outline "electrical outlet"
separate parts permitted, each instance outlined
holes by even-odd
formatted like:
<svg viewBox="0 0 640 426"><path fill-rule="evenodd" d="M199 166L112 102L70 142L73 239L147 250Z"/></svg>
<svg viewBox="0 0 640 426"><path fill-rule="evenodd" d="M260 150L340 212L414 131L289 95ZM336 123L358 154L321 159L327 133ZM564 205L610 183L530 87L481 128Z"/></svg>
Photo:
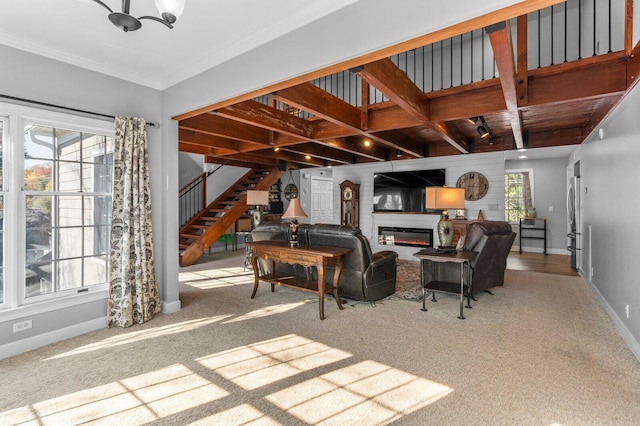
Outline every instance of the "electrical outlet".
<svg viewBox="0 0 640 426"><path fill-rule="evenodd" d="M33 327L33 322L30 318L30 320L28 320L16 323L13 324L13 331L14 333L30 329Z"/></svg>
<svg viewBox="0 0 640 426"><path fill-rule="evenodd" d="M627 304L629 303L625 304L625 311L626 317L628 320L629 316L629 304Z"/></svg>

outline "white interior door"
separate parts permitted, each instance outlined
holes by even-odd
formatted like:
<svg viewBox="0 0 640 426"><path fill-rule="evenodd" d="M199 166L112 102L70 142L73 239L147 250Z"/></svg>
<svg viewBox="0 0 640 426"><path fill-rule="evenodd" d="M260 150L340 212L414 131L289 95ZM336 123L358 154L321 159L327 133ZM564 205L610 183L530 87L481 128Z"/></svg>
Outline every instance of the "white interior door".
<svg viewBox="0 0 640 426"><path fill-rule="evenodd" d="M310 223L331 223L333 218L333 208L332 204L333 196L333 183L332 179L319 177L311 177L311 219Z"/></svg>

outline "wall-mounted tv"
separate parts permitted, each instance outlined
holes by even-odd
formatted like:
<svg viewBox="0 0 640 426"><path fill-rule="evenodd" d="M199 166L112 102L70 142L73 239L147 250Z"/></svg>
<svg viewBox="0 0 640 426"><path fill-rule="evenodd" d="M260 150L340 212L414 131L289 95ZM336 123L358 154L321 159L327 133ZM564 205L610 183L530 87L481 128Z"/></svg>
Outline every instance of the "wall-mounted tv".
<svg viewBox="0 0 640 426"><path fill-rule="evenodd" d="M374 173L374 185L373 212L424 213L440 213L425 208L425 187L430 186L445 186L445 169Z"/></svg>

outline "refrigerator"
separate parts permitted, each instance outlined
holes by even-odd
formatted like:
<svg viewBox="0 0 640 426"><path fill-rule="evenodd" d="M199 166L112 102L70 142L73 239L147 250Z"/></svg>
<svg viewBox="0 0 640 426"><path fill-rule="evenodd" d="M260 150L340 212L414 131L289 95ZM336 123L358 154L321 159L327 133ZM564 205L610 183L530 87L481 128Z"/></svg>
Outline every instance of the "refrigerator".
<svg viewBox="0 0 640 426"><path fill-rule="evenodd" d="M567 196L568 233L567 235L569 244L567 248L571 256L571 266L578 271L581 269L581 259L580 252L582 244L582 230L580 214L580 176L574 176L570 178Z"/></svg>

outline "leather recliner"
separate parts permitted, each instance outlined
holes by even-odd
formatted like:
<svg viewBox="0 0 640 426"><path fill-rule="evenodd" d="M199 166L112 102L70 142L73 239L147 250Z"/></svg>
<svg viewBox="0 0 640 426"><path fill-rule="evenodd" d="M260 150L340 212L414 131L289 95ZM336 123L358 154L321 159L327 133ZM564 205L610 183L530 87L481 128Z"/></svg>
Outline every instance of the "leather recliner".
<svg viewBox="0 0 640 426"><path fill-rule="evenodd" d="M398 253L388 250L372 253L369 242L358 228L331 224L321 224L309 225L301 224L298 231L298 240L302 246L306 244L342 247L353 249L350 253L342 256L343 266L339 283L339 295L348 299L362 301L376 301L395 293L397 263ZM289 241L290 232L289 223L265 223L255 228L252 232L253 241L269 240L284 241ZM299 265L292 265L276 263L276 274L292 274L297 277L317 280L317 272L315 268L306 268ZM334 268L328 266L325 271L325 282L332 284ZM266 262L259 262L260 268L267 268Z"/></svg>
<svg viewBox="0 0 640 426"><path fill-rule="evenodd" d="M478 253L475 259L470 263L472 274L471 292L467 296L481 292L497 286L504 286L504 275L507 265L507 258L516 236L510 223L502 221L478 221L469 225L461 251L472 251ZM436 280L460 283L460 268L457 264L439 263L435 269L423 267L424 282L428 282Z"/></svg>

